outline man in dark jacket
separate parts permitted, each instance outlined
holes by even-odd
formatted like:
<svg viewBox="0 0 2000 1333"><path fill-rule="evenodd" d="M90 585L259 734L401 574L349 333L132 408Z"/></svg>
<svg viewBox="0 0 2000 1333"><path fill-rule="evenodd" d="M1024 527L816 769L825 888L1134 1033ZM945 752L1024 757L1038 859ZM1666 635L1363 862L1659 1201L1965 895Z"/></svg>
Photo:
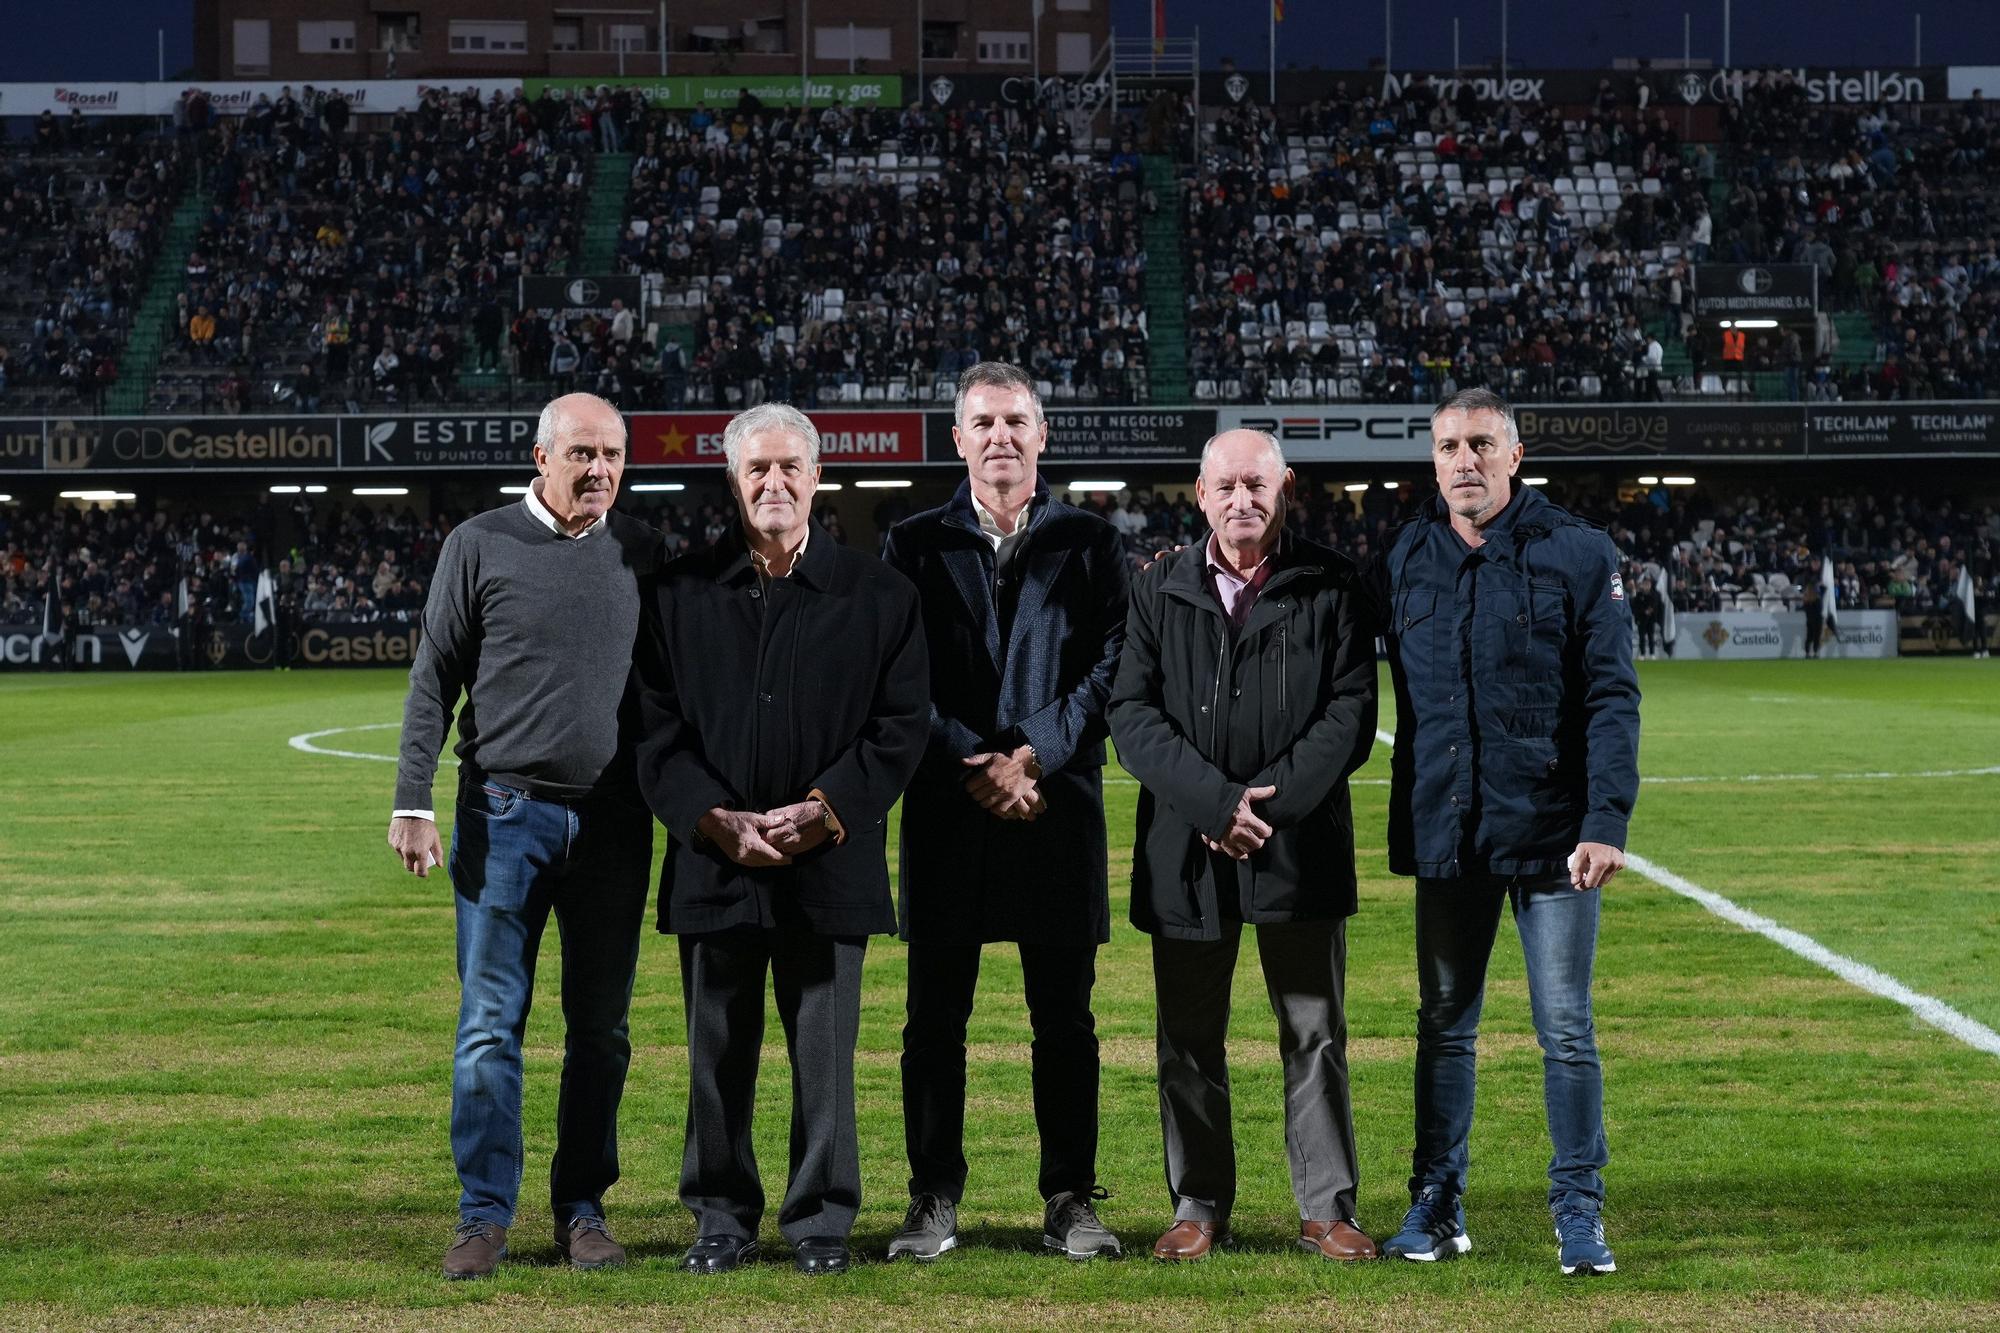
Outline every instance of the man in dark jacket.
<svg viewBox="0 0 2000 1333"><path fill-rule="evenodd" d="M1449 397L1432 415L1433 458L1441 495L1398 532L1371 582L1382 607L1397 708L1389 824L1390 870L1417 877L1415 915L1420 989L1411 1208L1385 1253L1426 1262L1469 1250L1462 1205L1474 1101L1474 1051L1488 963L1502 908L1510 908L1523 944L1533 1018L1542 1049L1547 1113L1554 1148L1549 1195L1564 1273L1614 1271L1600 1219L1607 1148L1590 993L1602 886L1623 866L1627 825L1637 793L1638 691L1618 555L1608 536L1513 481L1523 454L1511 407L1489 390L1474 389Z"/></svg>
<svg viewBox="0 0 2000 1333"><path fill-rule="evenodd" d="M723 438L740 521L716 546L669 563L641 628L635 660L641 716L638 775L646 799L673 837L660 877L661 931L679 934L690 1070L689 1106L680 1193L698 1226L683 1266L701 1274L728 1271L755 1255L764 1200L751 1149L751 1122L764 1020L765 975L769 970L793 1071L790 1176L778 1221L801 1272L843 1272L861 1191L853 1068L865 937L894 928L886 865L886 817L921 758L928 719L928 667L915 590L882 562L832 542L809 518L818 478L819 437L808 417L784 404L763 404L732 419Z"/></svg>
<svg viewBox="0 0 2000 1333"><path fill-rule="evenodd" d="M1332 1259L1373 1258L1375 1247L1354 1221L1357 1173L1345 1049L1345 919L1356 909L1352 822L1346 779L1367 757L1376 724L1376 675L1369 614L1348 559L1284 531L1294 480L1274 438L1243 429L1217 436L1205 449L1196 495L1213 531L1210 539L1157 561L1136 583L1109 718L1121 761L1141 782L1131 901L1132 922L1153 937L1160 1095L1174 1224L1153 1247L1160 1259L1200 1259L1225 1235L1236 1188L1224 1038L1241 927L1252 924L1279 1033L1286 1091L1286 1143L1304 1247Z"/></svg>
<svg viewBox="0 0 2000 1333"><path fill-rule="evenodd" d="M1012 364L982 361L960 377L954 438L970 474L949 503L896 525L884 557L918 586L930 655L932 704L926 760L906 795L902 821L901 930L910 947L902 1087L912 1203L888 1256L933 1259L956 1245L956 1215L968 1172L964 1154L965 1042L984 942L1018 941L1031 1026L1034 1105L1042 1152L1039 1186L1046 1203L1044 1245L1080 1260L1121 1250L1093 1212L1100 1064L1091 1003L1096 950L1109 934L1105 823L1102 794L1104 712L1124 635L1127 604L1126 560L1117 530L1095 515L1053 500L1036 469L1048 430L1032 379Z"/></svg>

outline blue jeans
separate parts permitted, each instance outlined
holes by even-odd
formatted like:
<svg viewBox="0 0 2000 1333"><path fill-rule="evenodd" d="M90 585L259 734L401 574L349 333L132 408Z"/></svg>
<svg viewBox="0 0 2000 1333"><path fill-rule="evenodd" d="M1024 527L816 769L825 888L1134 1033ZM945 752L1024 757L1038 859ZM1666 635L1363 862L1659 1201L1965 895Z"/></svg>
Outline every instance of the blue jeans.
<svg viewBox="0 0 2000 1333"><path fill-rule="evenodd" d="M1603 1201L1601 1171L1609 1159L1602 1114L1602 1077L1595 1037L1590 994L1602 892L1572 890L1566 875L1525 880L1503 877L1417 880L1415 916L1420 995L1415 1083L1416 1140L1410 1185L1412 1196L1428 1185L1440 1185L1455 1196L1465 1191L1475 1094L1475 1045L1488 965L1503 904L1511 907L1525 957L1532 1017L1544 1058L1544 1096L1553 1154L1549 1169L1551 1203L1568 1192Z"/></svg>
<svg viewBox="0 0 2000 1333"><path fill-rule="evenodd" d="M541 938L553 909L562 950L561 1001L566 1028L551 1179L552 1214L558 1228L580 1215L602 1215L602 1196L618 1177L616 1118L630 1060L628 1013L651 867L653 820L642 806L604 797L567 803L530 798L515 788L467 779L461 783L449 860L456 900L457 960L462 996L454 1058L450 1137L461 1188L460 1217L511 1226L522 1176L522 1049Z"/></svg>

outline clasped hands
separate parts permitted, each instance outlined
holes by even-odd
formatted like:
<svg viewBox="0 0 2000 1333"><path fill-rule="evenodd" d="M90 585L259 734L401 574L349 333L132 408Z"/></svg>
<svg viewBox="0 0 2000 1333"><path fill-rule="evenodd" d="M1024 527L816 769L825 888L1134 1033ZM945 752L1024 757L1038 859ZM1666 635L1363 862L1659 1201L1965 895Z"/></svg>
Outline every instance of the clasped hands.
<svg viewBox="0 0 2000 1333"><path fill-rule="evenodd" d="M795 857L810 851L833 836L823 821L828 807L817 798L811 798L762 813L716 807L702 816L696 830L735 864L750 868L790 865Z"/></svg>
<svg viewBox="0 0 2000 1333"><path fill-rule="evenodd" d="M968 795L991 815L1005 820L1033 820L1046 809L1046 801L1037 784L1042 772L1031 746L1023 744L1012 751L981 752L960 760L969 771L963 784Z"/></svg>
<svg viewBox="0 0 2000 1333"><path fill-rule="evenodd" d="M1206 833L1200 835L1205 846L1239 861L1246 860L1264 845L1274 832L1272 826L1252 809L1254 803L1268 800L1277 794L1276 786L1266 785L1246 788L1230 818L1230 822L1221 839L1210 838Z"/></svg>

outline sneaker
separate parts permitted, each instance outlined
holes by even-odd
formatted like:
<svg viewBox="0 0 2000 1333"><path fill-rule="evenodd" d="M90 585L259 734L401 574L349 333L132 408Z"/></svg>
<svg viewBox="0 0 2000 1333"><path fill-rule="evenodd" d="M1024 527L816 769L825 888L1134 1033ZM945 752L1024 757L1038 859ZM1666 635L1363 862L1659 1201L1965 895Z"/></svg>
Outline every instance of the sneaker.
<svg viewBox="0 0 2000 1333"><path fill-rule="evenodd" d="M450 1281L483 1278L493 1275L499 1261L507 1255L507 1229L491 1222L477 1219L465 1219L454 1228L451 1244L443 1261L442 1275Z"/></svg>
<svg viewBox="0 0 2000 1333"><path fill-rule="evenodd" d="M1555 1230L1559 1243L1559 1262L1564 1275L1600 1275L1616 1272L1615 1258L1606 1241L1598 1206L1595 1201L1577 1202L1573 1196L1553 1206Z"/></svg>
<svg viewBox="0 0 2000 1333"><path fill-rule="evenodd" d="M905 1257L926 1262L934 1260L957 1246L955 1204L939 1195L926 1192L913 1198L901 1229L890 1241L887 1256L890 1261Z"/></svg>
<svg viewBox="0 0 2000 1333"><path fill-rule="evenodd" d="M1452 1258L1470 1251L1472 1243L1466 1231L1464 1213L1460 1200L1444 1191L1442 1187L1433 1185L1423 1189L1414 1200L1398 1232L1383 1247L1384 1257L1398 1257L1417 1262L1429 1262Z"/></svg>
<svg viewBox="0 0 2000 1333"><path fill-rule="evenodd" d="M1046 1206L1043 1243L1046 1248L1062 1251L1071 1260L1085 1261L1102 1256L1122 1258L1122 1244L1100 1221L1094 1211L1093 1201L1108 1198L1108 1192L1098 1187L1089 1191L1061 1192L1049 1199Z"/></svg>
<svg viewBox="0 0 2000 1333"><path fill-rule="evenodd" d="M584 1270L623 1266L627 1260L626 1251L611 1237L605 1218L595 1215L579 1215L573 1219L567 1228L558 1228L555 1237L557 1249L575 1269Z"/></svg>

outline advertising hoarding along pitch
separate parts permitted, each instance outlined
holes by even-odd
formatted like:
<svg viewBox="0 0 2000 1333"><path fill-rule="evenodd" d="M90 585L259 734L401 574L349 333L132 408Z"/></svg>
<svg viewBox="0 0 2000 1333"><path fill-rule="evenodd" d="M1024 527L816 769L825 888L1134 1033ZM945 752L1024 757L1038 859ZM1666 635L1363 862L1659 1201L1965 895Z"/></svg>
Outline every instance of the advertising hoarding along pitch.
<svg viewBox="0 0 2000 1333"><path fill-rule="evenodd" d="M655 106L684 109L702 105L725 112L733 108L745 89L768 107L794 109L802 106L802 86L798 75L745 75L693 76L688 77L608 76L530 77L522 80L524 95L532 102L546 91L564 95L593 92L599 88L629 88ZM903 101L901 75L815 75L810 78L810 105L901 106Z"/></svg>
<svg viewBox="0 0 2000 1333"><path fill-rule="evenodd" d="M1974 401L1917 403L1887 402L1820 405L1807 408L1807 427L1812 454L1855 457L1984 454L2000 452L2000 403Z"/></svg>
<svg viewBox="0 0 2000 1333"><path fill-rule="evenodd" d="M924 413L918 412L815 411L809 414L821 437L820 461L823 465L863 463L888 464L922 463L925 458ZM628 465L635 466L721 466L724 462L723 432L733 414L726 412L680 412L672 413L639 413L629 417Z"/></svg>
<svg viewBox="0 0 2000 1333"><path fill-rule="evenodd" d="M1217 412L1207 408L1117 408L1113 409L1052 409L1045 412L1049 427L1043 462L1173 462L1198 458L1205 441L1217 432ZM927 455L932 463L960 464L952 433L954 419L949 412L927 413Z"/></svg>
<svg viewBox="0 0 2000 1333"><path fill-rule="evenodd" d="M242 416L215 418L144 417L55 418L47 423L44 455L48 471L249 471L279 468L293 471L329 470L337 467L336 418L327 416Z"/></svg>
<svg viewBox="0 0 2000 1333"><path fill-rule="evenodd" d="M343 469L398 468L515 468L529 466L539 414L516 413L508 414L420 415L342 419L340 434L340 464Z"/></svg>
<svg viewBox="0 0 2000 1333"><path fill-rule="evenodd" d="M44 454L45 420L38 418L0 418L0 473L25 472L40 473L44 468Z"/></svg>

